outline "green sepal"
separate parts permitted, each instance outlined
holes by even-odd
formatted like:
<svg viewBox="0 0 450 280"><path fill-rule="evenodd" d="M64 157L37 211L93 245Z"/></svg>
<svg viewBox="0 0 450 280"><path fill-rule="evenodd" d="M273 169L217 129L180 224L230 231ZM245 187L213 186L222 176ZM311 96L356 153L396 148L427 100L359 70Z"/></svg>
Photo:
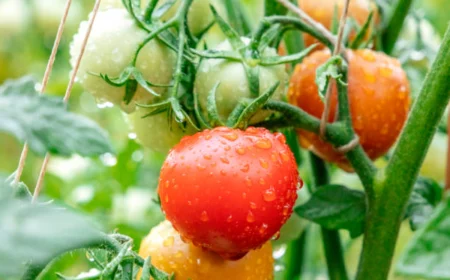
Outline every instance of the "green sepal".
<svg viewBox="0 0 450 280"><path fill-rule="evenodd" d="M236 127L242 128L247 126L249 121L253 115L259 111L273 95L280 84L280 82L279 81L267 89L264 93L257 98L251 101L245 108L237 119L233 124L233 128L238 128Z"/></svg>
<svg viewBox="0 0 450 280"><path fill-rule="evenodd" d="M234 29L237 30L238 33L242 35L246 35L250 33L251 31L251 27L250 20L246 14L241 4L242 0L225 0L223 1L225 10L226 10L229 21Z"/></svg>
<svg viewBox="0 0 450 280"><path fill-rule="evenodd" d="M135 80L130 79L130 80L127 81L125 85L125 94L123 100L126 103L124 104L129 104L133 98L136 92L138 84L139 83Z"/></svg>
<svg viewBox="0 0 450 280"><path fill-rule="evenodd" d="M249 63L242 63L243 67L244 66L248 82L251 95L252 98L255 98L259 96L259 92L260 88L259 78L260 70L259 65L251 66L247 64Z"/></svg>
<svg viewBox="0 0 450 280"><path fill-rule="evenodd" d="M167 13L168 9L169 11L177 1L178 0L166 0L157 8L153 11L152 16L152 21L156 21L160 19L163 15Z"/></svg>
<svg viewBox="0 0 450 280"><path fill-rule="evenodd" d="M361 45L363 42L365 37L368 33L369 29L373 24L373 20L374 12L372 11L369 15L366 21L363 25L359 30L355 38L350 44L350 48L353 49L358 49Z"/></svg>
<svg viewBox="0 0 450 280"><path fill-rule="evenodd" d="M326 94L331 78L335 79L338 82L344 85L347 84L341 80L343 76L339 70L339 66L345 63L341 56L337 55L330 58L323 64L317 68L315 81L318 87L319 97L323 100Z"/></svg>
<svg viewBox="0 0 450 280"><path fill-rule="evenodd" d="M232 46L234 50L239 51L243 56L247 45L244 44L244 43L241 39L238 33L220 16L212 5L210 5L210 8L219 27L227 38Z"/></svg>
<svg viewBox="0 0 450 280"><path fill-rule="evenodd" d="M204 51L193 49L189 50L194 53L196 55L202 58L211 59L224 59L232 61L242 61L242 57L239 54L234 51L211 50L206 50Z"/></svg>
<svg viewBox="0 0 450 280"><path fill-rule="evenodd" d="M151 258L149 257L147 257L144 262L143 268L142 269L142 273L140 279L141 280L149 280L151 276L150 273L151 262Z"/></svg>
<svg viewBox="0 0 450 280"><path fill-rule="evenodd" d="M291 63L295 63L299 62L311 52L318 44L314 44L309 47L298 53L290 55L284 56L282 56L262 57L259 64L263 66L271 66L275 65Z"/></svg>
<svg viewBox="0 0 450 280"><path fill-rule="evenodd" d="M204 116L200 108L198 98L198 94L195 93L193 94L194 98L194 109L195 115L200 124L201 128L206 128L210 129L211 127Z"/></svg>
<svg viewBox="0 0 450 280"><path fill-rule="evenodd" d="M210 91L207 98L207 112L209 120L212 125L212 126L223 125L223 123L220 119L220 118L217 107L216 98L216 91L220 84L218 81Z"/></svg>
<svg viewBox="0 0 450 280"><path fill-rule="evenodd" d="M274 24L276 25L271 26L264 34L261 38L258 45L258 52L261 53L273 42L277 39L280 33L282 33L282 31L283 27L279 24Z"/></svg>
<svg viewBox="0 0 450 280"><path fill-rule="evenodd" d="M124 244L124 245L116 256L107 264L102 272L102 277L109 277L113 276L116 272L118 267L122 261L126 256L132 245L132 241L131 240Z"/></svg>

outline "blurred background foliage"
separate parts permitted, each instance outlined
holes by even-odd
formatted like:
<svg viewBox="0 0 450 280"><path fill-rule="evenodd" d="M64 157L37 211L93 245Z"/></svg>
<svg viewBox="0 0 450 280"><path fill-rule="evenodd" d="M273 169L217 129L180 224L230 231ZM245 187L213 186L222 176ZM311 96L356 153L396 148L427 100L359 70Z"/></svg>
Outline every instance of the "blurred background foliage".
<svg viewBox="0 0 450 280"><path fill-rule="evenodd" d="M70 109L93 119L108 131L117 152L116 156L107 154L98 159L87 159L76 156L71 158L52 158L45 182L43 195L50 199L63 201L71 207L88 214L108 231L117 230L134 238L136 247L152 227L162 220L163 216L157 203L155 191L159 172L164 156L143 149L135 140L135 135L131 133L121 110L106 105L98 107L91 96L76 85L70 103ZM32 74L38 79L42 77L66 0L0 0L0 83L7 79ZM434 56L449 19L450 0L417 0L412 13L408 19L395 53L405 67L410 79L413 95L417 92ZM86 19L94 1L74 0L48 88L46 93L63 96L71 70L69 63L69 45L81 21ZM306 238L308 260L303 268L306 274L304 279L326 279L326 269L322 254L319 227L310 225L310 231L301 238ZM437 133L422 169L423 174L443 183L445 163L446 133ZM299 237L307 223L295 217L283 230L274 252L277 262L275 269L278 279L284 279L286 272L285 256L296 252L286 252L286 244ZM75 252L57 259L43 279L56 279L54 272L62 272L67 275L73 275L89 269L89 262L85 252ZM22 147L14 138L0 132L0 178L8 176L15 170ZM31 154L28 158L22 179L29 187L35 184L42 159ZM356 267L362 238L352 240L347 237L345 245L349 269L353 274ZM334 170L333 181L354 188L361 188L358 178L354 175ZM263 15L263 0L246 0L245 5L255 20ZM403 248L412 233L406 225L403 229L398 248ZM302 167L302 174L308 184L308 170ZM212 39L222 38L221 34L210 34ZM214 28L211 32L221 32ZM385 161L381 160L379 164L383 165Z"/></svg>

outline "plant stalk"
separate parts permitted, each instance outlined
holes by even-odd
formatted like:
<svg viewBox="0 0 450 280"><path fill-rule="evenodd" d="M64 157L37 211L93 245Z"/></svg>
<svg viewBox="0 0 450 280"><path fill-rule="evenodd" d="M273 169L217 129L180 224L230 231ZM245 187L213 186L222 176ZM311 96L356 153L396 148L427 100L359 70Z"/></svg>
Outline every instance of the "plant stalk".
<svg viewBox="0 0 450 280"><path fill-rule="evenodd" d="M438 125L450 98L450 27L444 37L441 47L434 63L424 82L420 94L416 100L395 150L386 169L379 172L375 179L374 186L375 196L368 200L369 206L365 229L365 236L362 253L357 275L357 280L383 280L387 279L389 272L402 218L415 181L418 175L419 170Z"/></svg>
<svg viewBox="0 0 450 280"><path fill-rule="evenodd" d="M390 19L387 25L384 29L382 36L383 49L385 53L390 54L393 50L396 42L402 29L404 21L412 5L414 0L398 0L393 12L390 17Z"/></svg>
<svg viewBox="0 0 450 280"><path fill-rule="evenodd" d="M348 278L344 260L342 246L338 230L329 230L321 227L322 237L328 271L329 279L334 280L347 280ZM312 172L313 184L315 188L328 184L330 183L329 174L326 164L323 160L311 153L310 154L310 161Z"/></svg>

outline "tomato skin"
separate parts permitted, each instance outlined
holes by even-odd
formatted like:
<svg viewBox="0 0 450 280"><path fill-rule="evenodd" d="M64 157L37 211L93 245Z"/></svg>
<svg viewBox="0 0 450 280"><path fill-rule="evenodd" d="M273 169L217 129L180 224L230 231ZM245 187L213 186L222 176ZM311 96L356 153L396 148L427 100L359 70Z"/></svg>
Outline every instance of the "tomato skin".
<svg viewBox="0 0 450 280"><path fill-rule="evenodd" d="M192 134L196 131L194 127L188 123L184 129L173 119L171 125L169 125L168 117L167 113L163 113L143 118L145 116L150 113L150 109L141 108L137 108L135 112L129 115L129 120L132 132L136 133L137 139L143 146L153 151L163 154L167 154L171 148L179 142L183 136Z"/></svg>
<svg viewBox="0 0 450 280"><path fill-rule="evenodd" d="M220 83L216 93L216 102L219 115L222 120L226 120L235 107L242 98L252 98L248 81L244 67L241 62L235 62L222 59L203 59L198 70L194 86L194 90L199 99L201 109L206 113L208 95L218 81ZM278 100L284 96L286 90L288 78L284 65L269 66L260 66L260 90L259 94L263 93L280 80L280 84L271 99ZM269 111L260 111L251 118L250 123L255 123L263 120L269 115ZM228 41L224 41L216 47L216 50L225 51L233 51L232 47ZM262 55L267 56L276 56L276 51L271 48L267 48ZM245 43L249 42L247 38L242 38Z"/></svg>
<svg viewBox="0 0 450 280"><path fill-rule="evenodd" d="M348 92L350 107L354 130L359 137L361 145L371 159L375 159L386 153L396 140L406 120L410 106L409 85L406 75L397 60L381 53L368 50L359 50L355 51L348 51L349 65L348 84ZM288 96L290 103L299 107L317 118L321 118L324 106L318 94L318 90L315 83L316 69L330 57L330 52L325 50L313 53L297 66L291 80ZM317 134L303 130L298 131L302 146L311 150L325 160L336 163L345 170L351 171L351 167L343 154L338 153L331 145L321 140ZM335 86L331 98L330 116L328 121L332 122L336 113L337 95Z"/></svg>
<svg viewBox="0 0 450 280"><path fill-rule="evenodd" d="M127 113L135 111L135 102L146 104L154 100L155 96L140 86L138 86L132 102L126 105L123 101L125 93L125 86L117 87L110 85L99 77L89 73L106 74L111 78L117 78L131 63L138 46L147 36L147 32L139 28L125 9L110 9L98 12L77 76L79 82L87 92L91 93L100 102L110 102L119 106ZM170 84L176 60L176 54L157 40L151 40L142 50L137 59L136 67L142 74L147 81L157 84ZM71 56L70 65L74 66L79 55L82 42L87 31L87 22L83 22L74 38L70 51ZM155 92L163 95L168 88L154 87Z"/></svg>
<svg viewBox="0 0 450 280"><path fill-rule="evenodd" d="M244 280L248 279L257 280L273 280L273 266L272 247L269 241L259 249L251 252L241 259L237 261L224 260L218 255L214 253L184 242L179 235L168 221L165 221L160 224L151 230L150 234L143 240L139 251L139 255L144 258L151 257L152 263L155 267L168 273L174 273L177 280L209 280L213 279L218 280L227 280L231 279ZM136 279L140 279L140 275Z"/></svg>
<svg viewBox="0 0 450 280"><path fill-rule="evenodd" d="M285 142L284 136L278 133L274 134L263 128L249 128L245 131L220 127L212 130L207 130L183 138L180 143L171 150L161 170L158 190L161 200L161 204L167 218L186 240L190 240L196 245L218 253L226 259L237 259L243 256L250 250L258 248L277 233L290 216L297 196L296 190L299 184L299 178L294 156Z"/></svg>
<svg viewBox="0 0 450 280"><path fill-rule="evenodd" d="M336 4L338 9L338 20L340 19L344 6L345 0L298 0L298 4L301 9L316 21L322 24L325 28L330 29L332 24ZM369 0L353 0L355 1L350 1L348 15L356 20L357 23L361 26L366 22L372 10L374 13L374 21L379 22L377 6ZM308 34L303 35L305 46L309 46L318 42L314 37ZM369 39L372 34L372 28L370 27L364 39ZM350 41L355 38L357 32L353 31L349 34Z"/></svg>

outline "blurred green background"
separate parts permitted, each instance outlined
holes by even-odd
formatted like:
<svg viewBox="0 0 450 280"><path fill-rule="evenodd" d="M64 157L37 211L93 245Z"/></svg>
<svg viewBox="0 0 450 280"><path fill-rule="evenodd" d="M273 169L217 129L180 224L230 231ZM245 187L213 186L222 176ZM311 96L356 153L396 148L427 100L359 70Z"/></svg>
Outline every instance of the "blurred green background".
<svg viewBox="0 0 450 280"><path fill-rule="evenodd" d="M130 132L122 112L116 108L97 106L92 96L76 85L70 100L70 109L93 119L108 131L117 152L117 156L105 155L98 159L90 159L75 157L69 159L52 158L46 177L43 194L46 198L62 201L70 206L88 214L107 231L117 230L134 238L137 247L141 238L156 224L164 218L155 201L158 173L164 157L144 149L134 140L135 135ZM42 77L66 0L0 0L0 82L10 78L16 78L30 73L38 79ZM404 41L399 42L397 51L410 79L415 94L427 70L439 43L439 38L444 32L450 18L450 0L422 0L416 2L413 15L408 22L403 37ZM86 19L95 1L74 0L47 90L48 94L63 95L68 82L70 70L69 59L69 47L72 37L76 32L80 22ZM318 229L313 227L307 236L308 240L310 257L306 265L308 274L304 279L326 279L326 269L324 265ZM0 177L6 177L15 171L22 147L14 138L0 133ZM56 260L50 271L45 275L43 279L56 279L55 271L63 272L67 275L75 275L90 268L84 252L76 252ZM444 161L442 154L446 145L446 134L439 134L433 143L434 155L429 155L422 172L442 182ZM34 186L42 160L30 153L22 179L30 187ZM283 272L286 264L282 261L286 246L282 243L291 238L298 237L298 231L286 229L290 234L278 241L275 256L279 259L275 268L279 279L283 278ZM359 251L360 239L354 240L347 238L346 245L350 271L355 271ZM353 175L336 172L333 177L336 182L341 182L348 186L359 187L358 179ZM262 15L262 1L245 1L247 6ZM418 29L422 30L425 45L420 44L414 45L417 49L411 50L411 41L415 41ZM399 242L404 245L411 234L406 226ZM405 48L412 52L405 55ZM302 172L307 177L307 169Z"/></svg>

